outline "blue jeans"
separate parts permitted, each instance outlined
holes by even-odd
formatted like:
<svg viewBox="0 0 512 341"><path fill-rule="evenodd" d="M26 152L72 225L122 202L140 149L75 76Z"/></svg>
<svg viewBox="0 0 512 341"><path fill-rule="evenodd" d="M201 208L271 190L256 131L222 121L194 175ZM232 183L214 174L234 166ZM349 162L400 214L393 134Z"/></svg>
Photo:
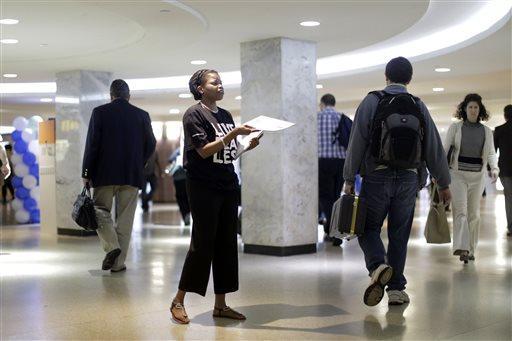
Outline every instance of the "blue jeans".
<svg viewBox="0 0 512 341"><path fill-rule="evenodd" d="M393 268L393 275L388 285L388 290L404 290L407 282L403 274L407 251L407 245L410 234L418 189L418 175L412 171L383 169L372 172L363 178L361 197L365 198L368 207L364 234L358 238L360 246L364 253L367 268L371 274L380 264L387 263ZM387 253L380 236L382 226L386 215L388 219L388 226L387 230L389 243Z"/></svg>

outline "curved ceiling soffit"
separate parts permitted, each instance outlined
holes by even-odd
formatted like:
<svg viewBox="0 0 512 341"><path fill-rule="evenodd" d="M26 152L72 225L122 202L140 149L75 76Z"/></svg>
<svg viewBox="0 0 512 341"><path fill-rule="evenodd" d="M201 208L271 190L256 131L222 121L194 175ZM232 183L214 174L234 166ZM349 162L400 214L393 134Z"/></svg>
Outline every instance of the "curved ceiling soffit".
<svg viewBox="0 0 512 341"><path fill-rule="evenodd" d="M161 0L162 2L176 7L187 12L197 18L203 25L205 29L209 29L209 23L205 16L198 11L191 7L177 0Z"/></svg>
<svg viewBox="0 0 512 341"><path fill-rule="evenodd" d="M52 58L52 60L62 60L71 58L86 57L95 55L99 53L105 53L116 50L122 49L132 45L136 44L144 39L146 35L146 31L144 29L139 23L134 20L130 20L124 16L123 19L129 20L130 24L134 26L137 32L132 39L119 45L111 46L105 49L83 54L73 54L55 58ZM160 0L162 2L186 12L191 15L199 21L203 26L206 31L209 27L209 23L205 17L200 12L181 2L176 0ZM26 62L36 62L44 59L28 59L22 61ZM113 16L119 16L119 14L115 12L104 9L102 11L107 11Z"/></svg>
<svg viewBox="0 0 512 341"><path fill-rule="evenodd" d="M317 59L317 74L320 80L339 76L370 71L383 65L390 59L396 56L401 55L413 60L421 60L448 53L469 45L490 35L503 26L511 17L512 0L502 0L477 3L468 9L468 13L458 12L458 16L464 19L454 23L453 16L447 19L445 26L438 27L437 19L443 17L445 3L432 1L424 15L417 23L398 35L380 43L364 48L338 55L321 58ZM188 89L188 82L190 75L153 78L130 79L126 80L133 91L174 91ZM0 93L55 93L56 85L52 82L45 83L6 83L0 84ZM220 72L225 87L239 87L241 83L241 71ZM198 18L208 28L208 22L202 14L178 1L170 0L161 1L185 10ZM425 31L431 31L433 27L437 27L436 31L425 34Z"/></svg>

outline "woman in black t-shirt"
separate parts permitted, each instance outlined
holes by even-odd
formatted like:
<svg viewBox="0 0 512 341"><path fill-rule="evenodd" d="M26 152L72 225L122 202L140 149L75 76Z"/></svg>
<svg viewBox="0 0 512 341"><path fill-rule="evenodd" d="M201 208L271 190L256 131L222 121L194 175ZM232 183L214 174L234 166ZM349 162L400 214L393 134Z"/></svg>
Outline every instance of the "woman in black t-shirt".
<svg viewBox="0 0 512 341"><path fill-rule="evenodd" d="M245 316L227 306L225 300L225 294L238 290L237 218L238 200L238 182L232 162L237 148L236 136L252 133L253 128L246 126L235 127L231 114L222 108L217 107L216 102L223 98L224 92L220 77L215 70L202 69L196 72L189 81L189 87L195 99L200 101L185 112L183 120L185 138L184 153L184 166L187 171L187 190L193 222L191 243L182 271L178 292L172 302L170 310L174 321L181 324L186 324L190 322L184 307L184 299L186 292L193 292L205 296L211 268L213 268L215 299L213 316L244 320ZM258 138L251 141L250 150L258 145Z"/></svg>

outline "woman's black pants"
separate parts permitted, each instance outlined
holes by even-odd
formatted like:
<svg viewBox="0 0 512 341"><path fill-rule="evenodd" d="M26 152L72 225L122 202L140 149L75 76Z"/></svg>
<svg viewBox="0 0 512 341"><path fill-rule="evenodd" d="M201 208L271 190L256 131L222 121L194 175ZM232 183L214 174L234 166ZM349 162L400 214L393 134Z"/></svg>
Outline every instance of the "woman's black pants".
<svg viewBox="0 0 512 341"><path fill-rule="evenodd" d="M238 291L238 269L237 230L237 212L238 208L237 197L237 191L221 191L208 188L200 183L187 179L187 192L193 221L191 243L183 268L179 285L179 289L188 292L195 292L205 297L210 274L210 268L213 269L214 290L215 294L222 294Z"/></svg>

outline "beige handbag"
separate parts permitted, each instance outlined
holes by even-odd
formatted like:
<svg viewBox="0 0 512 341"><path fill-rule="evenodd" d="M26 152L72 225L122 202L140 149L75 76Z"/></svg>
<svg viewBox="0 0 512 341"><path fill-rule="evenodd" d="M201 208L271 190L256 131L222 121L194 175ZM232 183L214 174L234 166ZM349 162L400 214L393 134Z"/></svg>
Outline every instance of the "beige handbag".
<svg viewBox="0 0 512 341"><path fill-rule="evenodd" d="M424 233L427 243L436 244L442 244L451 242L450 230L447 218L446 211L444 203L439 203L439 198L437 185L433 185L431 195L430 210L427 219L425 228Z"/></svg>

